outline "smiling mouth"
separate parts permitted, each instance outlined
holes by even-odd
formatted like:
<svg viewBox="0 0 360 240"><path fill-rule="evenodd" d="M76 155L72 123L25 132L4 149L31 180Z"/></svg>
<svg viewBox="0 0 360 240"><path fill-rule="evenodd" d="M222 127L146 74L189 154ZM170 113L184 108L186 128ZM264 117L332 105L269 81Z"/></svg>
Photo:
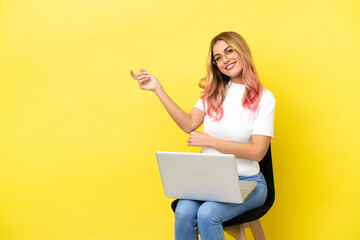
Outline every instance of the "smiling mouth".
<svg viewBox="0 0 360 240"><path fill-rule="evenodd" d="M232 63L226 66L225 68L226 70L230 70L234 68L235 64L235 63L236 62Z"/></svg>

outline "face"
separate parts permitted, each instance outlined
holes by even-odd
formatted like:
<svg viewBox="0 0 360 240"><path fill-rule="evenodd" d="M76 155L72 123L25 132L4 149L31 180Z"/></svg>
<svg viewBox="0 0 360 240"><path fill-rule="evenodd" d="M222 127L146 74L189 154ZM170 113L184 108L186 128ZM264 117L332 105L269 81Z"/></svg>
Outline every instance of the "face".
<svg viewBox="0 0 360 240"><path fill-rule="evenodd" d="M215 43L213 47L213 55L217 65L218 69L224 74L232 78L239 78L244 65L244 63L239 53L234 49L228 45L225 41L221 40Z"/></svg>

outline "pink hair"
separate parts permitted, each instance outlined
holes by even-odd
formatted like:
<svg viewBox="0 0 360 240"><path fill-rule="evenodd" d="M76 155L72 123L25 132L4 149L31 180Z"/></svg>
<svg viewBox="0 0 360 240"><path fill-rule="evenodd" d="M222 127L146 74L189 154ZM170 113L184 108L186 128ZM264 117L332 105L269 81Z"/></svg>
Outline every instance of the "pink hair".
<svg viewBox="0 0 360 240"><path fill-rule="evenodd" d="M203 89L201 96L207 114L215 119L219 121L223 116L223 109L222 105L226 94L226 87L230 80L230 77L221 73L217 66L212 63L213 59L213 52L212 50L215 43L220 40L224 41L235 49L241 56L245 64L242 70L241 75L242 82L245 86L245 93L242 100L242 104L244 108L251 110L252 113L255 113L259 105L263 89L264 89L259 80L257 72L253 62L250 50L244 39L238 34L234 32L223 32L216 36L211 42L208 56L207 71L207 76L200 80L199 84ZM205 107L207 103L207 109Z"/></svg>

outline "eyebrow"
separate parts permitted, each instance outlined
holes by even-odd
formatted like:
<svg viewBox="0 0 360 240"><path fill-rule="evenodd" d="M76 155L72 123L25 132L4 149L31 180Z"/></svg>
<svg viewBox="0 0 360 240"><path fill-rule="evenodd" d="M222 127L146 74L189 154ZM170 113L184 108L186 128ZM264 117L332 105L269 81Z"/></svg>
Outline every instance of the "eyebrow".
<svg viewBox="0 0 360 240"><path fill-rule="evenodd" d="M231 48L231 46L226 47L223 51L224 52L229 48ZM220 55L220 53L216 54L215 53L214 57L218 55Z"/></svg>

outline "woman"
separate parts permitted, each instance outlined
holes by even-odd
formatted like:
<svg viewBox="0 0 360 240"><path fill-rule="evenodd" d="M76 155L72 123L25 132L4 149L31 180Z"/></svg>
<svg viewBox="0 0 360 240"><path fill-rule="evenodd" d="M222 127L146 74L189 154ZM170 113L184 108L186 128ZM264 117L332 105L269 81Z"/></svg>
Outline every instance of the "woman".
<svg viewBox="0 0 360 240"><path fill-rule="evenodd" d="M222 223L231 219L245 212L264 204L267 194L267 187L263 176L259 169L259 163L267 152L273 133L275 99L272 93L264 88L259 81L249 48L244 39L238 34L234 32L223 32L212 39L208 55L207 76L198 83L203 89L201 96L189 115L176 105L166 93L157 79L151 74L142 69L139 73L135 74L131 71L131 76L138 81L141 89L154 91L170 115L180 128L189 134L188 145L202 147L202 153L215 153L234 154L237 159L237 167L240 180L257 181L257 186L242 204L235 204L206 201L180 200L175 210L175 239L193 240L198 239L197 227L202 240L219 239L224 239ZM204 133L194 131L203 123Z"/></svg>

